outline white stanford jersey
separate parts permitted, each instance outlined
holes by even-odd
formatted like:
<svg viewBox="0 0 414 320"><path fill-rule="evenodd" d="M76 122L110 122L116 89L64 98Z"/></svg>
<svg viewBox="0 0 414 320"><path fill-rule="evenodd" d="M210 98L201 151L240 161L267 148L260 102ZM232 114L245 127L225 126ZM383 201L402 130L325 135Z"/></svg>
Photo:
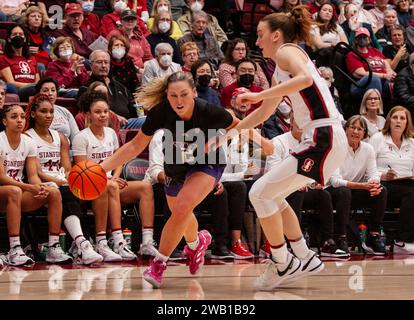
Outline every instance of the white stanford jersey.
<svg viewBox="0 0 414 320"><path fill-rule="evenodd" d="M26 131L26 134L30 136L34 141L36 145L37 150L37 154L41 167L41 168L44 173L54 177L59 177L60 161L60 152L61 144L60 137L58 131L51 129L49 129L50 134L52 135L53 141L52 143L47 142L39 136L33 128Z"/></svg>
<svg viewBox="0 0 414 320"><path fill-rule="evenodd" d="M325 122L332 124L332 120L338 119L338 124L340 120L340 114L336 107L331 94L325 80L320 75L316 67L303 50L298 46L290 43L285 45L293 46L299 48L307 58L306 67L313 80L313 82L311 86L284 97L284 99L291 107L293 111L295 120L298 125L302 130L312 124L312 121L318 120L322 120L317 122L322 122L320 126L322 127L323 119L329 120ZM274 76L276 83L284 82L292 78L292 75L286 71L281 69L276 65Z"/></svg>
<svg viewBox="0 0 414 320"><path fill-rule="evenodd" d="M113 154L119 147L118 140L115 132L112 128L104 127L104 138L101 140L97 139L90 129L91 128L87 128L79 132L75 137L72 143L73 156L86 156L88 160L91 160L95 162L100 163ZM110 177L112 176L109 171L106 176Z"/></svg>
<svg viewBox="0 0 414 320"><path fill-rule="evenodd" d="M23 182L23 171L25 167L26 158L31 157L36 157L36 146L31 138L23 134L22 134L19 146L14 150L10 147L5 131L0 132L0 155L3 162L4 170L7 176L19 182Z"/></svg>

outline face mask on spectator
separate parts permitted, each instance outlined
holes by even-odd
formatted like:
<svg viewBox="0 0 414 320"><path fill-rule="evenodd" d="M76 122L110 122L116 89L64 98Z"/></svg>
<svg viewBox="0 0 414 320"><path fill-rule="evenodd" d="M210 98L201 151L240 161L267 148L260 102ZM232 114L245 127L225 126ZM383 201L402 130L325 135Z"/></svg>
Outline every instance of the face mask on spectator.
<svg viewBox="0 0 414 320"><path fill-rule="evenodd" d="M167 67L171 65L172 61L172 57L170 55L166 54L162 56L161 55L160 61L159 61L162 66Z"/></svg>
<svg viewBox="0 0 414 320"><path fill-rule="evenodd" d="M11 39L11 44L13 47L18 49L23 47L25 43L25 39L23 37L19 36L16 36Z"/></svg>
<svg viewBox="0 0 414 320"><path fill-rule="evenodd" d="M198 12L202 10L203 9L203 5L199 2L197 1L193 3L190 8L192 12Z"/></svg>
<svg viewBox="0 0 414 320"><path fill-rule="evenodd" d="M210 83L212 76L208 74L206 74L198 76L197 81L198 85L202 87L208 87Z"/></svg>
<svg viewBox="0 0 414 320"><path fill-rule="evenodd" d="M326 83L328 87L329 88L330 88L332 84L330 80L326 80L325 78Z"/></svg>
<svg viewBox="0 0 414 320"><path fill-rule="evenodd" d="M72 49L67 49L60 51L59 56L60 54L60 57L64 59L68 59L72 56L73 52Z"/></svg>
<svg viewBox="0 0 414 320"><path fill-rule="evenodd" d="M165 33L169 31L171 25L170 23L166 21L163 21L159 23L158 26L159 31L162 31L160 32Z"/></svg>
<svg viewBox="0 0 414 320"><path fill-rule="evenodd" d="M358 46L363 47L368 47L370 43L369 39L365 37L360 37L362 38L357 39L357 42Z"/></svg>
<svg viewBox="0 0 414 320"><path fill-rule="evenodd" d="M83 2L85 3L82 3L82 9L85 11L83 12L89 13L93 11L94 9L94 3L87 2Z"/></svg>
<svg viewBox="0 0 414 320"><path fill-rule="evenodd" d="M121 13L125 10L127 9L127 5L126 3L122 1L119 1L114 4L114 10L119 13Z"/></svg>
<svg viewBox="0 0 414 320"><path fill-rule="evenodd" d="M125 55L126 52L124 48L116 48L112 50L112 57L115 59L122 59Z"/></svg>
<svg viewBox="0 0 414 320"><path fill-rule="evenodd" d="M168 6L169 5L162 4L164 5L160 5L157 10L158 13L168 12L169 11Z"/></svg>
<svg viewBox="0 0 414 320"><path fill-rule="evenodd" d="M240 75L239 80L239 84L244 87L250 87L252 84L254 80L254 75L248 74L242 74L244 75Z"/></svg>
<svg viewBox="0 0 414 320"><path fill-rule="evenodd" d="M278 110L283 116L287 116L291 111L291 107L287 104L283 102L278 106Z"/></svg>
<svg viewBox="0 0 414 320"><path fill-rule="evenodd" d="M364 1L362 0L353 0L352 3L353 4L357 7L360 8L362 7Z"/></svg>

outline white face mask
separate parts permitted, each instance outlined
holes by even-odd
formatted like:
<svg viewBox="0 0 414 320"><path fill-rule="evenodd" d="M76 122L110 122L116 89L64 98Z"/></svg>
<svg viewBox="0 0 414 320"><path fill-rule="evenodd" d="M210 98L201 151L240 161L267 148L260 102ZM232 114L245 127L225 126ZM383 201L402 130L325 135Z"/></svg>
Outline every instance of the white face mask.
<svg viewBox="0 0 414 320"><path fill-rule="evenodd" d="M328 87L329 89L331 86L331 81L327 80L325 80Z"/></svg>
<svg viewBox="0 0 414 320"><path fill-rule="evenodd" d="M192 12L198 12L202 10L203 9L203 5L199 2L197 1L193 3L190 8Z"/></svg>
<svg viewBox="0 0 414 320"><path fill-rule="evenodd" d="M160 5L157 10L158 13L168 12L169 10L168 5L162 4L164 5Z"/></svg>
<svg viewBox="0 0 414 320"><path fill-rule="evenodd" d="M59 54L61 58L65 59L69 59L71 57L73 53L72 49L68 49L64 50L60 51L60 53Z"/></svg>
<svg viewBox="0 0 414 320"><path fill-rule="evenodd" d="M127 5L126 3L122 1L119 1L114 4L114 10L119 13L121 13L125 10L127 9Z"/></svg>
<svg viewBox="0 0 414 320"><path fill-rule="evenodd" d="M159 61L162 66L167 67L171 65L172 61L172 57L170 55L166 54L162 56L161 55L160 61Z"/></svg>
<svg viewBox="0 0 414 320"><path fill-rule="evenodd" d="M361 8L363 4L363 0L352 0L352 4L353 4L359 8Z"/></svg>
<svg viewBox="0 0 414 320"><path fill-rule="evenodd" d="M169 31L171 25L170 23L166 21L163 21L159 23L158 26L159 31L163 32L161 33L167 33L165 32Z"/></svg>
<svg viewBox="0 0 414 320"><path fill-rule="evenodd" d="M112 57L115 59L122 59L125 55L125 48L116 48L112 50Z"/></svg>
<svg viewBox="0 0 414 320"><path fill-rule="evenodd" d="M287 104L283 102L279 105L278 109L281 114L285 116L289 114L290 114L291 110L291 107Z"/></svg>

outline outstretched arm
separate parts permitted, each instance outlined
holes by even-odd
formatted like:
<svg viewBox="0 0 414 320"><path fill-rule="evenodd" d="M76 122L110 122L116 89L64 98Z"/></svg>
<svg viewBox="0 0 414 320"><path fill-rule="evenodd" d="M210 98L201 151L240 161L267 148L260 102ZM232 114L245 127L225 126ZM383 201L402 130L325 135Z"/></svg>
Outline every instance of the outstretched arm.
<svg viewBox="0 0 414 320"><path fill-rule="evenodd" d="M113 155L101 163L102 168L107 172L112 170L123 165L123 164L137 156L144 150L151 140L153 136L148 136L141 132L140 130L137 135L134 138L134 139L124 145Z"/></svg>

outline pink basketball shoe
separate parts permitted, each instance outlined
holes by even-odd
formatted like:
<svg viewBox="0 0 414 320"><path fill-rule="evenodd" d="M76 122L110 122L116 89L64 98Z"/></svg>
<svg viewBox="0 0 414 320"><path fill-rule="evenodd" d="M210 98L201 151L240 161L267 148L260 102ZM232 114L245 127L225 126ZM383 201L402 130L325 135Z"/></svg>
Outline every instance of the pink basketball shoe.
<svg viewBox="0 0 414 320"><path fill-rule="evenodd" d="M163 274L167 267L165 262L158 260L152 259L150 262L150 266L144 271L143 276L144 279L151 284L156 288L160 288L162 283L163 278Z"/></svg>
<svg viewBox="0 0 414 320"><path fill-rule="evenodd" d="M191 250L186 244L184 250L187 255L187 264L189 267L190 273L194 275L198 272L200 268L204 263L204 258L205 252L210 244L212 239L211 234L206 230L201 230L198 234L199 242L198 246L196 250Z"/></svg>

